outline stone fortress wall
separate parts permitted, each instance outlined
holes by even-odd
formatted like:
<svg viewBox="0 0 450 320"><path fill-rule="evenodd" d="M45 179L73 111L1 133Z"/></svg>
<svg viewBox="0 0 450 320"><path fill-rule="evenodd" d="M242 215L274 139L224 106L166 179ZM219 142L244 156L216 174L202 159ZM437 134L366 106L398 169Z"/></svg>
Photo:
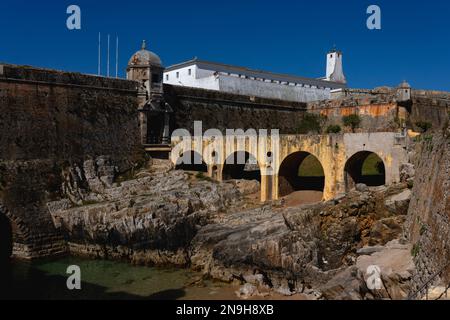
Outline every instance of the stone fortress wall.
<svg viewBox="0 0 450 320"><path fill-rule="evenodd" d="M226 129L242 129L246 130L250 128L257 130L262 129L279 129L281 134L288 134L295 133L299 120L306 110L306 103L254 97L210 90L168 85L164 85L164 95L165 99L170 105L174 111L174 114L171 125L172 128L184 128L193 133L194 121L202 121L203 129L215 128L225 132Z"/></svg>
<svg viewBox="0 0 450 320"><path fill-rule="evenodd" d="M63 184L73 185L75 181L70 174L64 177L67 168L82 166L83 161L105 156L111 167L119 172L126 171L144 158L139 138L139 125L136 115L136 83L132 81L119 80L72 73L0 64L0 210L9 217L13 225L15 256L30 258L57 254L64 251L64 240L56 233L46 206L46 202L64 196ZM81 176L86 173L79 170L76 174Z"/></svg>
<svg viewBox="0 0 450 320"><path fill-rule="evenodd" d="M372 90L366 89L353 89L347 88L335 91L330 100L310 102L307 105L308 112L319 114L326 116L326 122L323 126L334 125L339 125L343 128L342 117L352 114L358 114L361 118L361 130L372 132L390 131L397 130L404 125L413 130L420 131L420 129L417 125L418 122L427 122L431 124L432 128L437 129L445 126L448 113L450 106L450 93L444 92L421 90L413 90L409 89L408 97L402 96L401 88L380 87Z"/></svg>

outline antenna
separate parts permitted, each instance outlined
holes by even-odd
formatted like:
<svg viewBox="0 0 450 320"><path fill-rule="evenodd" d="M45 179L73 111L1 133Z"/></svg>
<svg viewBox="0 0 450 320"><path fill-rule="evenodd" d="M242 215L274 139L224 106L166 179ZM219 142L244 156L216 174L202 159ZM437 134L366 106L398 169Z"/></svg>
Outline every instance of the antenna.
<svg viewBox="0 0 450 320"><path fill-rule="evenodd" d="M107 77L111 76L110 75L110 36L108 33L107 42Z"/></svg>
<svg viewBox="0 0 450 320"><path fill-rule="evenodd" d="M100 77L101 73L101 34L99 31L98 40L98 74Z"/></svg>
<svg viewBox="0 0 450 320"><path fill-rule="evenodd" d="M118 66L119 50L119 39L117 35L116 38L116 73L115 75L117 79L118 77Z"/></svg>

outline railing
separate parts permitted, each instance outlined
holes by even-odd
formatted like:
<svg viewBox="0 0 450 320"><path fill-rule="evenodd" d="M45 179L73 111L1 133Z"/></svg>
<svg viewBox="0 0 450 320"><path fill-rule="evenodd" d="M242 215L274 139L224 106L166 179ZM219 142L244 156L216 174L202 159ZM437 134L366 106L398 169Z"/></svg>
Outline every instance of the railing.
<svg viewBox="0 0 450 320"><path fill-rule="evenodd" d="M425 290L425 294L426 300L430 300L428 298L428 291L430 286L434 281L438 277L450 266L450 262L449 262L437 272L430 277L421 287L412 293L408 294L407 300L415 300L419 294ZM445 289L445 291L435 300L440 300L443 296L447 297L448 290L450 290L450 283Z"/></svg>

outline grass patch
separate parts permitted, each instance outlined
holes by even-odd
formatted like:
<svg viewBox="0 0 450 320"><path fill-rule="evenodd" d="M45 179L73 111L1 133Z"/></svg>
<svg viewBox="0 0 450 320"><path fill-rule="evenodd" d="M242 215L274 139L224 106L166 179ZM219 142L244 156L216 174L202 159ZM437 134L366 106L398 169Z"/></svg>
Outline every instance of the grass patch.
<svg viewBox="0 0 450 320"><path fill-rule="evenodd" d="M362 175L367 176L376 176L380 175L384 173L383 167L384 167L382 160L375 154L370 154L366 159L363 164L362 169Z"/></svg>
<svg viewBox="0 0 450 320"><path fill-rule="evenodd" d="M411 250L411 254L414 258L417 257L420 252L421 248L421 245L418 243L416 243Z"/></svg>
<svg viewBox="0 0 450 320"><path fill-rule="evenodd" d="M305 158L301 164L298 169L298 176L305 177L320 177L324 176L324 172L321 164L318 159L314 156L310 155Z"/></svg>

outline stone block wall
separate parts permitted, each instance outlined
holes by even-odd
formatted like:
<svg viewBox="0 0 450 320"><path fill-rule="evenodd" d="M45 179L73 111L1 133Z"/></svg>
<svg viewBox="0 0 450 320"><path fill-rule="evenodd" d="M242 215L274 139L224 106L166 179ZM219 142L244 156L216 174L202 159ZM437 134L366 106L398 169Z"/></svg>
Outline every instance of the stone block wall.
<svg viewBox="0 0 450 320"><path fill-rule="evenodd" d="M279 129L281 134L290 134L295 133L302 115L306 110L306 104L299 102L292 102L280 100L246 96L209 90L190 88L178 86L164 85L165 98L174 110L174 118L170 128L185 128L192 132L194 121L202 121L204 130L211 128L216 128L222 131L226 129Z"/></svg>
<svg viewBox="0 0 450 320"><path fill-rule="evenodd" d="M71 167L82 167L84 160L107 156L118 172L124 172L143 160L144 156L140 141L135 82L49 70L9 65L0 65L0 202L15 227L14 241L15 255L26 258L50 255L64 251L64 242L61 236L57 234L46 206L47 202L64 196L62 188L63 182L63 171Z"/></svg>
<svg viewBox="0 0 450 320"><path fill-rule="evenodd" d="M425 283L431 276L445 268L440 277L436 278L432 285L448 285L450 281L450 126L447 129L425 134L420 137L421 141L415 151L415 179L406 227L406 233L413 245L412 253L417 269L414 282L419 286Z"/></svg>
<svg viewBox="0 0 450 320"><path fill-rule="evenodd" d="M427 122L431 124L433 129L440 129L446 126L448 123L450 115L450 93L446 92L442 92L418 90L414 90L412 93L412 101L410 109L410 122L411 126L417 129L417 122Z"/></svg>
<svg viewBox="0 0 450 320"><path fill-rule="evenodd" d="M356 114L360 116L361 120L360 128L355 131L360 132L387 132L398 131L401 127L401 121L406 119L406 111L404 107L399 106L393 94L365 94L357 92L356 93L350 92L348 96L343 96L335 99L317 102L308 103L308 112L319 114L324 118L323 128L324 130L331 125L339 125L343 131L347 132L351 131L351 128L346 128L343 123L342 118L352 114Z"/></svg>

